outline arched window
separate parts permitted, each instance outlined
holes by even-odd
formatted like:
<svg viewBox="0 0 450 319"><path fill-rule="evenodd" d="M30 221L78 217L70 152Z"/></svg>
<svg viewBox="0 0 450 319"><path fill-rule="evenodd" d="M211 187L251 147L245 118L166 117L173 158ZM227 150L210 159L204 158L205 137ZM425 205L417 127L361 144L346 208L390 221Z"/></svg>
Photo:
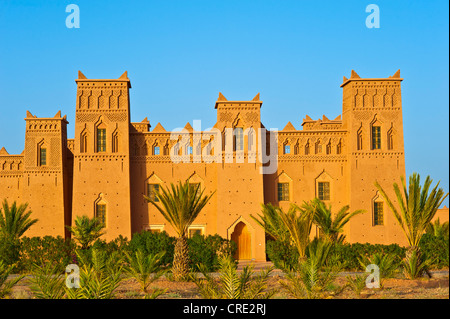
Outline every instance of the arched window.
<svg viewBox="0 0 450 319"><path fill-rule="evenodd" d="M159 200L156 195L156 193L159 193L160 189L160 184L152 183L148 183L147 186L147 196L152 200L155 202L158 202Z"/></svg>
<svg viewBox="0 0 450 319"><path fill-rule="evenodd" d="M41 147L40 149L39 162L39 166L43 166L47 165L47 149L45 147Z"/></svg>
<svg viewBox="0 0 450 319"><path fill-rule="evenodd" d="M119 142L118 133L117 131L113 133L112 138L112 151L113 153L117 153L119 150Z"/></svg>
<svg viewBox="0 0 450 319"><path fill-rule="evenodd" d="M47 164L47 147L44 141L41 141L37 146L37 162L38 166L46 166Z"/></svg>
<svg viewBox="0 0 450 319"><path fill-rule="evenodd" d="M340 140L338 144L336 146L336 154L341 154L342 152L342 141Z"/></svg>
<svg viewBox="0 0 450 319"><path fill-rule="evenodd" d="M380 225L384 225L384 219L383 202L381 201L374 201L373 204L373 225L376 226Z"/></svg>
<svg viewBox="0 0 450 319"><path fill-rule="evenodd" d="M235 128L234 129L234 141L235 151L243 151L244 147L244 141L243 128L241 127L237 127Z"/></svg>
<svg viewBox="0 0 450 319"><path fill-rule="evenodd" d="M310 146L309 139L305 145L305 155L309 155L310 153Z"/></svg>
<svg viewBox="0 0 450 319"><path fill-rule="evenodd" d="M106 152L106 124L105 126L102 122L97 128L97 152Z"/></svg>
<svg viewBox="0 0 450 319"><path fill-rule="evenodd" d="M320 139L315 143L315 154L321 154L322 152L322 147Z"/></svg>
<svg viewBox="0 0 450 319"><path fill-rule="evenodd" d="M388 150L393 150L394 148L394 131L392 127L388 132L387 138Z"/></svg>
<svg viewBox="0 0 450 319"><path fill-rule="evenodd" d="M102 202L98 202L96 205L95 217L104 225L106 225L106 203Z"/></svg>
<svg viewBox="0 0 450 319"><path fill-rule="evenodd" d="M169 147L168 142L164 145L163 150L163 155L169 155Z"/></svg>
<svg viewBox="0 0 450 319"><path fill-rule="evenodd" d="M284 143L283 149L283 153L285 154L289 154L291 153L291 149L290 145L286 143L285 145Z"/></svg>
<svg viewBox="0 0 450 319"><path fill-rule="evenodd" d="M331 145L331 141L329 141L329 142L326 146L326 154L331 154L331 149L332 149Z"/></svg>
<svg viewBox="0 0 450 319"><path fill-rule="evenodd" d="M278 183L278 201L288 201L290 200L290 196L289 183L285 182L281 182L283 183Z"/></svg>
<svg viewBox="0 0 450 319"><path fill-rule="evenodd" d="M374 126L376 125L372 126L372 150L381 149L381 126Z"/></svg>
<svg viewBox="0 0 450 319"><path fill-rule="evenodd" d="M297 155L299 154L299 143L298 140L294 147L294 154Z"/></svg>
<svg viewBox="0 0 450 319"><path fill-rule="evenodd" d="M255 130L251 127L246 130L248 131L247 138L247 143L248 147L247 148L248 152L255 152L256 150L256 137Z"/></svg>
<svg viewBox="0 0 450 319"><path fill-rule="evenodd" d="M318 192L317 197L321 200L330 200L330 182L324 181L320 181L322 182L318 182Z"/></svg>
<svg viewBox="0 0 450 319"><path fill-rule="evenodd" d="M80 137L80 153L86 153L87 151L88 145L87 147L88 141L88 135L86 131L87 130L83 130Z"/></svg>
<svg viewBox="0 0 450 319"><path fill-rule="evenodd" d="M362 150L363 148L363 136L362 129L360 129L357 133L357 150Z"/></svg>

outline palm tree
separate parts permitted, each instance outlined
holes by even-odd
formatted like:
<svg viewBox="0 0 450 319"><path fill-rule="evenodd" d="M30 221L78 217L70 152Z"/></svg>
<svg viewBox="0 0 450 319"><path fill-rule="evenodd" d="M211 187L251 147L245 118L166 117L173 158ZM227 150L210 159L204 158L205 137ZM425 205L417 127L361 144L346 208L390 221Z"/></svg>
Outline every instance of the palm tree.
<svg viewBox="0 0 450 319"><path fill-rule="evenodd" d="M115 251L110 254L105 251L99 249L93 248L91 259L77 251L77 255L82 265L79 269L79 288L70 288L65 284L64 289L68 299L113 299L115 296L120 283L123 279L122 275L123 271L122 261L119 252Z"/></svg>
<svg viewBox="0 0 450 319"><path fill-rule="evenodd" d="M369 257L362 255L358 259L361 268L367 272L367 266L372 265L376 265L379 270L379 284L380 288L383 288L384 279L393 277L396 273L399 267L399 262L395 259L396 255L379 252L374 254Z"/></svg>
<svg viewBox="0 0 450 319"><path fill-rule="evenodd" d="M91 219L84 215L82 216L78 216L75 220L75 226L67 226L67 228L72 234L74 239L81 245L81 249L85 250L96 240L106 233L102 230L106 227L100 220L95 217Z"/></svg>
<svg viewBox="0 0 450 319"><path fill-rule="evenodd" d="M269 203L267 204L262 204L262 215L257 215L257 217L250 215L265 231L265 232L275 240L279 241L284 242L289 240L289 231L283 222L281 218L281 214L284 214L280 208Z"/></svg>
<svg viewBox="0 0 450 319"><path fill-rule="evenodd" d="M33 293L34 297L38 299L62 299L65 293L64 286L65 281L61 274L63 272L62 265L58 264L48 263L44 265L33 264L32 267L31 277L29 280L31 284L30 288Z"/></svg>
<svg viewBox="0 0 450 319"><path fill-rule="evenodd" d="M172 269L174 280L178 281L186 278L189 273L189 259L187 239L188 232L188 228L205 206L214 193L208 196L203 196L204 190L200 190L200 184L195 187L189 184L189 179L183 185L180 181L177 185L171 184L171 187L163 188L162 186L159 191L155 191L155 200L149 197L144 195L145 199L156 207L163 216L172 226L175 230L178 236L175 246L173 265Z"/></svg>
<svg viewBox="0 0 450 319"><path fill-rule="evenodd" d="M165 274L166 270L162 268L161 261L162 258L166 253L163 251L156 254L151 254L145 255L143 250L139 249L133 254L125 252L126 256L128 260L129 266L126 267L126 271L128 274L139 282L142 292L151 299L154 299L166 291L168 289L157 289L151 294L149 294L148 289L149 285L160 277Z"/></svg>
<svg viewBox="0 0 450 319"><path fill-rule="evenodd" d="M330 287L334 281L337 275L342 269L343 264L335 263L330 263L328 260L332 243L320 240L314 240L307 248L308 254L308 258L301 261L293 267L286 266L282 268L287 281L280 281L281 284L293 298L306 299L316 299L329 297L331 294Z"/></svg>
<svg viewBox="0 0 450 319"><path fill-rule="evenodd" d="M447 221L441 224L439 218L438 218L433 222L435 223L429 223L426 228L426 233L432 235L436 237L442 237L447 239L448 241L449 235L449 222Z"/></svg>
<svg viewBox="0 0 450 319"><path fill-rule="evenodd" d="M428 175L422 187L420 184L420 175L414 172L409 178L409 186L407 187L403 176L401 177L402 191L397 183L394 183L393 186L399 209L395 206L384 190L376 180L375 185L378 189L388 205L402 229L409 243L409 247L406 253L406 263L410 264L409 260L412 259L422 263L419 243L427 227L435 215L437 210L447 196L442 188L438 189L439 183L430 191L432 180ZM423 274L423 272L414 272L418 276Z"/></svg>
<svg viewBox="0 0 450 319"><path fill-rule="evenodd" d="M29 210L26 212L28 205L27 203L23 204L18 207L15 201L13 203L11 207L8 204L7 200L5 199L0 210L0 238L5 238L14 240L18 239L33 225L39 220L35 219L31 219L30 216L33 213Z"/></svg>
<svg viewBox="0 0 450 319"><path fill-rule="evenodd" d="M271 299L277 290L268 289L268 280L270 275L274 268L272 267L266 267L257 274L253 271L254 265L246 265L239 275L237 271L237 265L230 256L221 256L219 259L218 280L212 276L205 265L201 264L198 267L203 277L193 274L192 279L199 289L199 293L206 299Z"/></svg>
<svg viewBox="0 0 450 319"><path fill-rule="evenodd" d="M353 216L366 212L363 210L357 210L351 213L349 211L349 205L343 206L337 213L333 219L332 215L331 204L327 207L324 202L316 198L312 201L315 208L315 212L314 216L313 221L317 226L320 230L324 240L334 243L341 243L345 240L345 235L341 234L344 227L349 221Z"/></svg>
<svg viewBox="0 0 450 319"><path fill-rule="evenodd" d="M289 232L291 240L296 248L299 254L299 260L300 262L304 260L306 256L306 249L310 241L310 234L312 226L313 218L315 211L314 206L307 202L304 202L302 206L300 207L294 204L291 205L287 213L285 213L280 209L278 210L279 216L283 223Z"/></svg>
<svg viewBox="0 0 450 319"><path fill-rule="evenodd" d="M7 279L12 274L14 269L16 265L6 265L1 259L0 261L0 299L4 298L5 297L11 293L13 287L21 280L25 277L25 274L20 275L14 278Z"/></svg>

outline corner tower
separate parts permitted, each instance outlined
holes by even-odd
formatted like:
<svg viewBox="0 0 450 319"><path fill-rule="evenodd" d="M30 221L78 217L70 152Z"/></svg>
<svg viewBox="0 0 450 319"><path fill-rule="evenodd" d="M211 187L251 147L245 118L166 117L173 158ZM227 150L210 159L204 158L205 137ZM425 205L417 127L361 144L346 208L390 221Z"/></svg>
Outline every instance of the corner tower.
<svg viewBox="0 0 450 319"><path fill-rule="evenodd" d="M80 71L77 80L77 91L75 129L73 182L73 193L72 222L77 216L86 215L91 218L95 216L105 223L107 240L115 239L119 234L131 238L130 181L129 133L130 121L130 110L129 91L131 85L126 72L119 79L87 79Z"/></svg>
<svg viewBox="0 0 450 319"><path fill-rule="evenodd" d="M70 190L67 161L67 123L66 116L62 117L60 111L53 117L39 118L27 111L26 123L23 173L21 202L29 204L28 208L33 212L31 217L39 220L25 234L30 237L47 235L64 237L68 235L64 225L70 224Z"/></svg>
<svg viewBox="0 0 450 319"><path fill-rule="evenodd" d="M377 180L391 199L395 199L395 195L392 190L394 181L400 184L400 176L405 176L405 165L402 110L400 70L387 78L361 78L356 72L352 70L350 79L344 78L343 87L343 126L347 131L347 149L349 173L348 201L352 210L361 209L367 210L365 214L355 216L350 223L349 241L389 243L395 242L400 243L403 239L400 227L373 183Z"/></svg>

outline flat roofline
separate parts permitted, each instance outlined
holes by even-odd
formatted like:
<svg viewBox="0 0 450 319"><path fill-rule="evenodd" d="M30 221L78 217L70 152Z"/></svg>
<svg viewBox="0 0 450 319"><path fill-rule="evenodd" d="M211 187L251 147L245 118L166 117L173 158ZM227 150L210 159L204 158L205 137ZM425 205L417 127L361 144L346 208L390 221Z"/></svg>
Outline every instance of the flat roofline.
<svg viewBox="0 0 450 319"><path fill-rule="evenodd" d="M339 86L341 87L345 86L347 84L352 81L403 81L403 78L352 78L348 79L343 83Z"/></svg>
<svg viewBox="0 0 450 319"><path fill-rule="evenodd" d="M131 83L130 79L126 78L128 79L75 79L75 81L78 85L78 82L126 82L128 83L128 87L131 88Z"/></svg>
<svg viewBox="0 0 450 319"><path fill-rule="evenodd" d="M66 119L62 118L46 117L27 117L29 118L24 118L24 120L53 120L61 120L65 122L67 123L65 124L69 124L69 123Z"/></svg>
<svg viewBox="0 0 450 319"><path fill-rule="evenodd" d="M218 104L228 104L226 103L235 104L239 103L242 104L258 104L262 105L263 102L261 101L216 101L215 105L215 109L217 109Z"/></svg>

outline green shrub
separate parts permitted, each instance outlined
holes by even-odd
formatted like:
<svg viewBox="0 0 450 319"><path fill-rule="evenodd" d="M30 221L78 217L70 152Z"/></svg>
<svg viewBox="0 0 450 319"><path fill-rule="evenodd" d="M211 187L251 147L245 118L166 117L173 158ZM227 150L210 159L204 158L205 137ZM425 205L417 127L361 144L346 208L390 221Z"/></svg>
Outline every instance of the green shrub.
<svg viewBox="0 0 450 319"><path fill-rule="evenodd" d="M5 266L10 266L15 264L19 262L20 256L20 241L17 239L4 238L0 238L0 262L4 262ZM17 273L16 267L12 270Z"/></svg>
<svg viewBox="0 0 450 319"><path fill-rule="evenodd" d="M406 248L400 246L396 244L385 245L364 243L365 244L357 243L349 244L350 243L337 244L330 250L332 250L331 254L336 255L341 262L345 262L345 270L360 270L360 263L357 259L364 258L370 258L376 254L387 255L392 256L393 262L398 265L405 256Z"/></svg>
<svg viewBox="0 0 450 319"><path fill-rule="evenodd" d="M425 258L431 261L430 269L440 269L444 268L449 267L449 241L442 236L437 237L431 234L424 234L419 244L421 251L424 255Z"/></svg>
<svg viewBox="0 0 450 319"><path fill-rule="evenodd" d="M273 262L275 267L281 269L283 263L288 266L293 267L297 264L299 255L297 249L292 245L288 242L272 240L268 240L266 243L266 250L268 259Z"/></svg>
<svg viewBox="0 0 450 319"><path fill-rule="evenodd" d="M222 249L227 240L223 238L218 235L210 235L206 236L195 234L193 237L188 239L189 252L190 264L191 270L195 271L199 271L198 266L201 263L205 269L210 272L216 271L219 265L218 258L218 254ZM224 253L232 257L236 249L236 245L233 241L231 245Z"/></svg>
<svg viewBox="0 0 450 319"><path fill-rule="evenodd" d="M46 237L24 237L20 239L20 255L21 255L19 263L18 270L22 272L31 272L34 264L38 265L55 264L66 266L74 262L72 257L75 253L76 244L72 241L64 239L61 237L44 236Z"/></svg>
<svg viewBox="0 0 450 319"><path fill-rule="evenodd" d="M128 245L127 250L133 252L133 253L141 249L145 254L152 254L154 255L162 251L165 251L165 255L162 257L161 262L162 265L171 265L173 261L175 242L176 239L174 237L170 237L165 231L157 233L148 231L144 231L139 233L135 233L132 238Z"/></svg>
<svg viewBox="0 0 450 319"><path fill-rule="evenodd" d="M396 244L387 245L363 243L355 243L351 244L347 243L342 243L340 244L334 244L330 250L330 258L344 264L345 266L344 270L360 270L360 262L357 260L363 256L368 258L377 253L393 255L396 263L400 263L405 256L406 248L400 246ZM287 266L288 265L292 266L296 264L299 255L291 244L277 241L269 240L266 243L266 250L269 260L274 263L275 267L280 268L283 261Z"/></svg>

